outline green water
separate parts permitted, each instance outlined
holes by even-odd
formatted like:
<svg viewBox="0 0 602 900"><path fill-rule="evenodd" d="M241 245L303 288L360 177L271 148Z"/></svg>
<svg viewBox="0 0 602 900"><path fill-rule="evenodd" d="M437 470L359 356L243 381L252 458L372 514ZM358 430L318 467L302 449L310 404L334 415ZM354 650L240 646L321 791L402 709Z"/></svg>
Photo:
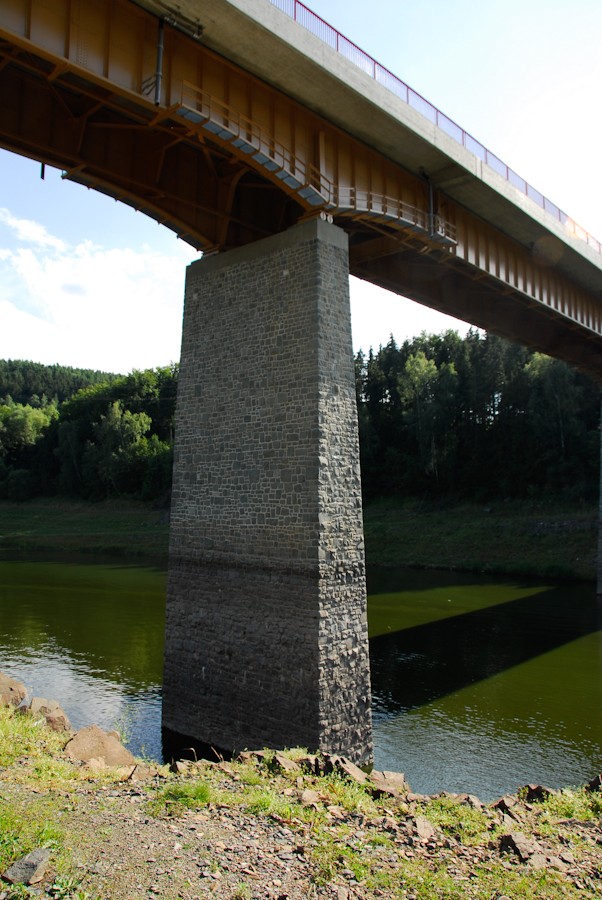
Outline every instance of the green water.
<svg viewBox="0 0 602 900"><path fill-rule="evenodd" d="M593 587L409 570L369 569L368 575L376 766L404 772L414 790L430 793L440 790L467 790L487 799L532 780L558 786L591 778L602 766L602 625ZM131 750L161 757L160 710L166 571L153 560L0 551L0 669L25 682L31 694L59 700L77 728L95 721L105 729L117 723L129 729Z"/></svg>

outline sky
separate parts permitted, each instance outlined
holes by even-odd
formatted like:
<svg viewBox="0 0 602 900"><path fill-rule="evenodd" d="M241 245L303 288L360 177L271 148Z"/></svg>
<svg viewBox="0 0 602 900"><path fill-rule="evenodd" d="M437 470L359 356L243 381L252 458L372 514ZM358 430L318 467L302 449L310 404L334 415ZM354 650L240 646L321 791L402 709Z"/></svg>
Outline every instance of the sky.
<svg viewBox="0 0 602 900"><path fill-rule="evenodd" d="M602 140L602 118L599 113L599 87L602 82L602 2L596 0L438 0L316 0L306 4L465 129L597 238L602 240L602 179L598 162ZM179 360L185 266L200 255L162 226L125 206L81 186L62 181L59 171L47 168L42 182L39 164L0 149L0 358L24 359L118 372L167 364ZM422 332L439 332L450 327L466 334L468 325L353 278L350 282L354 349L376 349L393 335L398 343Z"/></svg>

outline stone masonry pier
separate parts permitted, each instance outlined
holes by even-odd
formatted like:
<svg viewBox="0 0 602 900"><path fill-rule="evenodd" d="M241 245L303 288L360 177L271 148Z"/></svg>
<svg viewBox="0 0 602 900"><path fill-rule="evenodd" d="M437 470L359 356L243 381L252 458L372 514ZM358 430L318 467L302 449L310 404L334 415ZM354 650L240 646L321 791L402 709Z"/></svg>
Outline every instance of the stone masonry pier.
<svg viewBox="0 0 602 900"><path fill-rule="evenodd" d="M265 240L193 263L187 273L182 350L177 412L167 608L163 705L163 726L228 751L298 745L345 754L360 764L371 760L372 744L362 509L348 286L348 238L341 229L315 218Z"/></svg>

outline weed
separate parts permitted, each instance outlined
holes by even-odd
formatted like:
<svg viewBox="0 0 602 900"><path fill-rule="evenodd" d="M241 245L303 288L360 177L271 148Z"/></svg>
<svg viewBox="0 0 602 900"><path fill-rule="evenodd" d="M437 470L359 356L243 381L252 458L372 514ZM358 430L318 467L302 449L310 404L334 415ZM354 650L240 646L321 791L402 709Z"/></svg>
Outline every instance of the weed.
<svg viewBox="0 0 602 900"><path fill-rule="evenodd" d="M250 889L247 883L243 881L238 884L235 888L234 892L232 895L232 900L249 900L251 893Z"/></svg>
<svg viewBox="0 0 602 900"><path fill-rule="evenodd" d="M453 835L464 844L471 845L482 843L489 834L487 830L489 823L487 816L481 811L464 804L456 802L450 798L440 797L432 801L425 812L426 817L437 827L446 834Z"/></svg>
<svg viewBox="0 0 602 900"><path fill-rule="evenodd" d="M210 786L204 782L199 781L190 783L173 783L156 792L149 803L151 814L160 815L168 804L173 812L178 812L186 808L198 808L207 805L213 797Z"/></svg>
<svg viewBox="0 0 602 900"><path fill-rule="evenodd" d="M50 886L46 888L46 893L55 900L86 900L90 895L81 889L81 877L69 875L59 875Z"/></svg>

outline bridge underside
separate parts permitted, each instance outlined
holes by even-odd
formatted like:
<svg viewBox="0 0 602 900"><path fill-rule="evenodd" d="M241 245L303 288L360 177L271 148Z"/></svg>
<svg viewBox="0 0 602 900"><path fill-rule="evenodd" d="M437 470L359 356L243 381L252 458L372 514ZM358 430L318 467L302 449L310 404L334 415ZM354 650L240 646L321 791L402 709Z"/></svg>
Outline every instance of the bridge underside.
<svg viewBox="0 0 602 900"><path fill-rule="evenodd" d="M525 345L560 358L602 378L602 272L580 281L572 276L574 251L552 234L544 234L526 246L433 188L431 201L426 179L403 169L286 96L181 33L165 26L164 74L158 107L152 99L158 20L127 1L83 0L76 9L64 0L57 0L55 17L48 17L41 3L9 0L0 14L0 146L64 169L65 177L101 192L149 215L206 254L227 251L282 232L308 216L326 214L349 235L350 273ZM433 173L433 184L453 184L460 175Z"/></svg>

